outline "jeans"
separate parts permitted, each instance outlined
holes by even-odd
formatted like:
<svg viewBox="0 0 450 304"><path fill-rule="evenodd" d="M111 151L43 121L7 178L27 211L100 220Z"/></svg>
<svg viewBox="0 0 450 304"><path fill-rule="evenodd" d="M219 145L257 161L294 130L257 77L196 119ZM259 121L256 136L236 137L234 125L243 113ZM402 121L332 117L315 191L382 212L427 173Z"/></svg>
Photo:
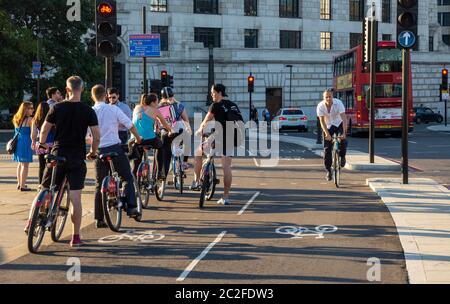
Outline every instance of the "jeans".
<svg viewBox="0 0 450 304"><path fill-rule="evenodd" d="M331 141L324 140L324 164L327 171L331 171L332 162L332 158L333 142ZM343 124L341 123L340 127L333 126L328 130L332 138L335 133L338 137L344 133L343 128ZM346 156L347 146L347 142L346 140L342 140L340 144L340 151L339 156L342 158Z"/></svg>
<svg viewBox="0 0 450 304"><path fill-rule="evenodd" d="M115 152L119 155L113 159L113 162L115 169L118 173L125 187L125 193L127 200L127 204L128 208L135 208L137 207L135 190L133 177L128 159L120 144L99 149L99 155L107 153ZM104 212L102 204L102 195L101 190L103 179L110 173L110 167L108 162L102 161L99 158L95 160L96 176L95 203L95 220L104 220Z"/></svg>

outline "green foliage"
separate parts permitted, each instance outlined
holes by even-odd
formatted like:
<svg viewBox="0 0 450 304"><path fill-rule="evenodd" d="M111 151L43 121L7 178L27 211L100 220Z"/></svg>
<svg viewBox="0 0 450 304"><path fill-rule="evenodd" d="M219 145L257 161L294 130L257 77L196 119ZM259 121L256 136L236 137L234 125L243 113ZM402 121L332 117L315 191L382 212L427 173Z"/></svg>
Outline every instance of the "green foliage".
<svg viewBox="0 0 450 304"><path fill-rule="evenodd" d="M66 17L67 10L71 7L66 5L66 1L44 0L24 0L18 1L0 0L0 108L14 110L23 99L24 91L33 94L32 101L36 101L36 80L31 78L32 61L36 60L37 42L39 36L40 58L43 69L43 75L41 79L41 100L45 98L45 89L49 86L56 86L64 93L65 79L72 75L80 75L88 85L88 88L94 84L103 82L104 72L102 67L103 61L95 56L94 12L95 0L81 0L81 21L69 22ZM84 94L84 101L89 103L88 94Z"/></svg>

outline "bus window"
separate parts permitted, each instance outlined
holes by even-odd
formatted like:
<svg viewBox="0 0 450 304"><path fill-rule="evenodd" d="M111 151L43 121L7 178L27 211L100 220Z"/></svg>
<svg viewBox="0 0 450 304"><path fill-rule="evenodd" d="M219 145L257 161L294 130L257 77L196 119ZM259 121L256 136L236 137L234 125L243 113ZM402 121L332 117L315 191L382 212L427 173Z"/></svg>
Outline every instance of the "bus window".
<svg viewBox="0 0 450 304"><path fill-rule="evenodd" d="M377 52L377 61L376 72L401 72L402 68L402 57L400 49L392 48L379 48Z"/></svg>
<svg viewBox="0 0 450 304"><path fill-rule="evenodd" d="M398 98L402 97L402 85L400 84L377 84L375 87L375 98ZM366 97L367 93L369 90L369 85L365 85L364 88L363 93L364 91L364 97Z"/></svg>
<svg viewBox="0 0 450 304"><path fill-rule="evenodd" d="M346 104L346 108L349 109L353 109L354 107L354 92L352 91L347 91L346 94L345 98Z"/></svg>

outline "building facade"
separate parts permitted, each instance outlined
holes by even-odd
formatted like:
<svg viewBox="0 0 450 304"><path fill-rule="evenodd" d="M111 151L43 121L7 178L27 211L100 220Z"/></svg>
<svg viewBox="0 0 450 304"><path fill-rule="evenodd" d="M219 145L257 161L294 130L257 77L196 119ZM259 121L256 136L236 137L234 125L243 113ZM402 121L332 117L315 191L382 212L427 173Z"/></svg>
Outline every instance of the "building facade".
<svg viewBox="0 0 450 304"><path fill-rule="evenodd" d="M147 6L147 33L161 33L161 58L147 58L148 79L159 79L161 70L167 70L174 78L174 89L178 100L185 102L191 112L205 108L208 91L208 79L209 45L213 45L214 67L214 80L227 86L231 100L235 101L245 110L248 106L247 77L251 72L255 77L255 91L252 99L258 110L266 107L301 106L311 119L315 119L315 107L321 98L321 92L332 85L332 57L361 42L362 22L365 15L365 0L123 0L118 3L119 22L122 26L122 35L119 39L123 50L116 60L114 75L115 82L122 90L128 102L137 102L142 89L143 71L142 59L129 57L128 36L143 33L142 16L142 6ZM448 7L440 5L439 1L419 1L418 48L412 53L413 73L413 91L415 104L423 104L440 110L439 97L440 71L450 60L449 47L443 41L445 27L440 25L441 9ZM394 40L396 33L396 0L379 0L382 4L382 21L379 26L379 40Z"/></svg>

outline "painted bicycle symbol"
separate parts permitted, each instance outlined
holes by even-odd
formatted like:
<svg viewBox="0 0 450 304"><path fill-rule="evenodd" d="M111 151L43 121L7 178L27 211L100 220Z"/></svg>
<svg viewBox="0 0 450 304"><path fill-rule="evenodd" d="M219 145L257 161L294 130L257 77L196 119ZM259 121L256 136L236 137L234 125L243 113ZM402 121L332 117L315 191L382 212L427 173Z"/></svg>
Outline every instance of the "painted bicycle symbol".
<svg viewBox="0 0 450 304"><path fill-rule="evenodd" d="M336 226L330 225L325 224L325 225L316 226L314 229L310 229L305 227L285 226L280 227L276 229L276 233L283 234L292 235L291 239L300 239L304 237L305 236L317 236L314 238L318 239L322 239L324 238L324 234L333 233L337 231L338 229Z"/></svg>
<svg viewBox="0 0 450 304"><path fill-rule="evenodd" d="M137 232L136 230L129 230L124 233L125 234L112 235L101 238L97 241L100 243L114 243L123 240L129 240L135 242L148 243L152 243L160 240L164 238L166 236L162 234L158 234L152 233L155 231L153 230L149 230L141 232Z"/></svg>

